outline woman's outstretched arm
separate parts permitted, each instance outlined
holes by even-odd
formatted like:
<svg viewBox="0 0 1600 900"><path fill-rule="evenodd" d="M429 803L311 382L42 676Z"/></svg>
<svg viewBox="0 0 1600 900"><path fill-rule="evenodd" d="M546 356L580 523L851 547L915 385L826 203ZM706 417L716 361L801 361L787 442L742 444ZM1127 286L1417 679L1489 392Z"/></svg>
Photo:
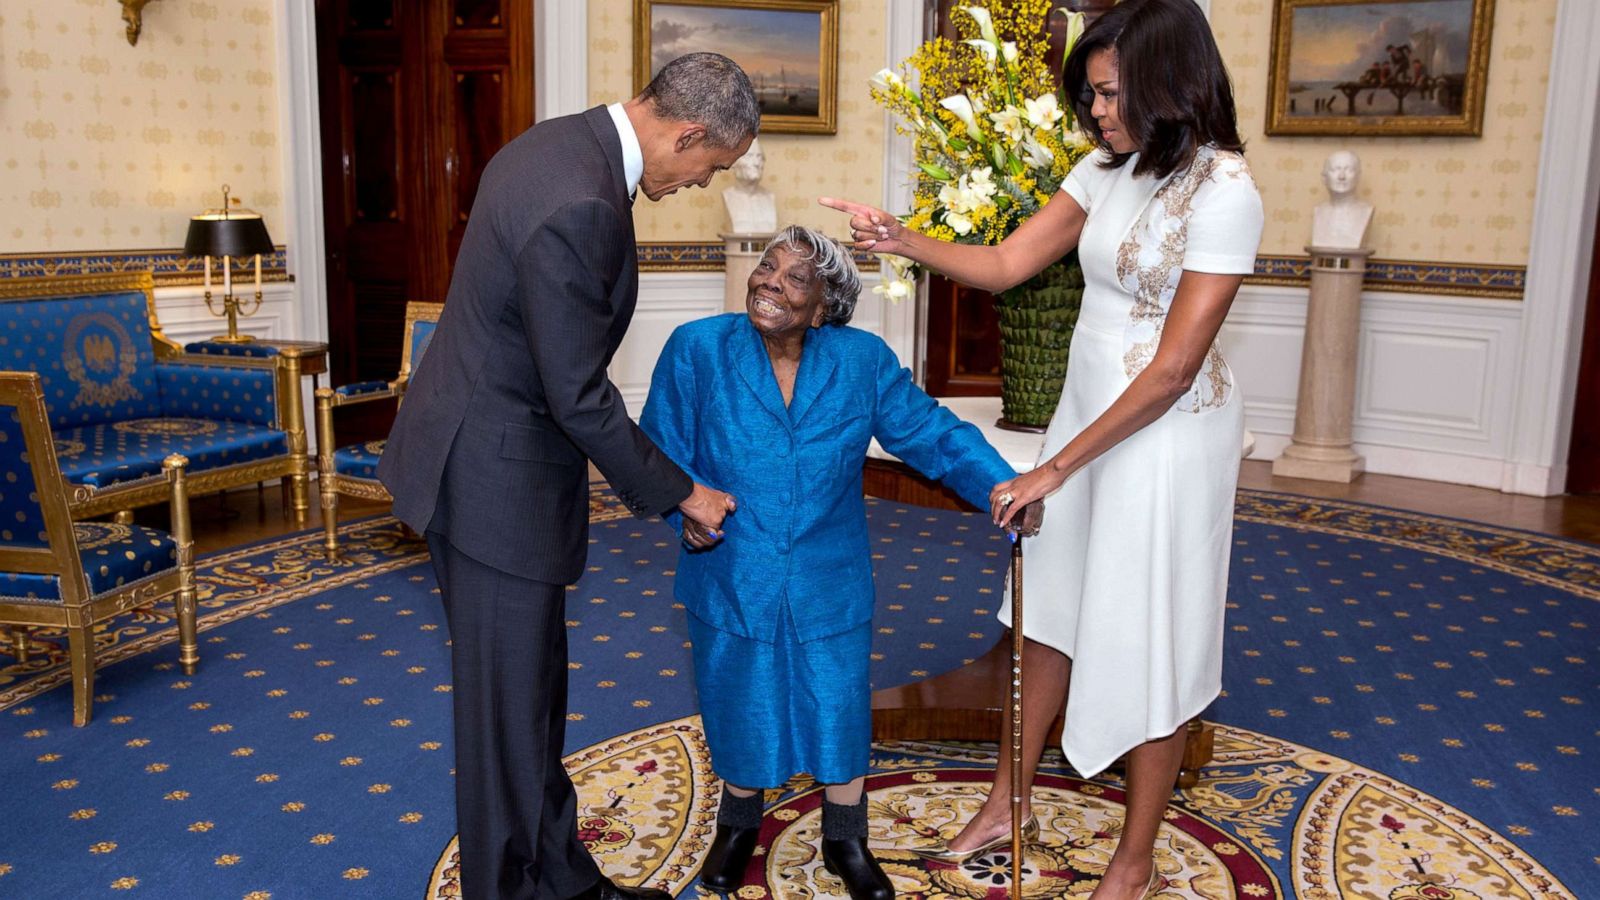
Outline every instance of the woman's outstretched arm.
<svg viewBox="0 0 1600 900"><path fill-rule="evenodd" d="M892 215L875 207L831 197L818 198L823 205L849 214L854 247L861 250L904 256L955 281L990 292L1000 292L1030 278L1077 246L1087 215L1076 199L1064 191L1058 191L1042 208L996 246L963 245L933 239L905 227Z"/></svg>

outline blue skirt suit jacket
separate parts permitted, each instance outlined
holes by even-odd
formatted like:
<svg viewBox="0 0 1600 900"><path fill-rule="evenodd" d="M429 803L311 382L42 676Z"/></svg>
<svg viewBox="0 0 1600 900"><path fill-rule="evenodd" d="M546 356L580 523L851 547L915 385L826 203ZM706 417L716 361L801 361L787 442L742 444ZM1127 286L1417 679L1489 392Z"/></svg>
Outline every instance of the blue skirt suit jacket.
<svg viewBox="0 0 1600 900"><path fill-rule="evenodd" d="M682 548L674 591L689 613L702 715L718 775L746 787L773 786L802 770L822 781L846 781L866 771L870 739L869 659L875 594L861 472L871 438L922 474L943 482L981 510L993 485L1016 474L973 426L963 422L917 387L888 346L876 335L846 326L826 325L808 331L790 404L786 409L762 338L744 314L728 314L688 323L673 332L658 361L640 425L662 450L698 482L732 493L739 506L725 521L723 541L704 551Z"/></svg>

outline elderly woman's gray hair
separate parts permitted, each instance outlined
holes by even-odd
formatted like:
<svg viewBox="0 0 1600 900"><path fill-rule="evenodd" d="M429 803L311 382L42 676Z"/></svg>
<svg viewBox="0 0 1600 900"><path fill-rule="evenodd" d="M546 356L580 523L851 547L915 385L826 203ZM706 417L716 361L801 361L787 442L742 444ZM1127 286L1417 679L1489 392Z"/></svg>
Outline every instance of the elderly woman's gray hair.
<svg viewBox="0 0 1600 900"><path fill-rule="evenodd" d="M815 274L821 280L824 306L823 325L844 325L852 318L861 288L859 272L849 250L839 242L814 229L793 224L780 232L764 248L763 255L776 247L786 247L811 263Z"/></svg>

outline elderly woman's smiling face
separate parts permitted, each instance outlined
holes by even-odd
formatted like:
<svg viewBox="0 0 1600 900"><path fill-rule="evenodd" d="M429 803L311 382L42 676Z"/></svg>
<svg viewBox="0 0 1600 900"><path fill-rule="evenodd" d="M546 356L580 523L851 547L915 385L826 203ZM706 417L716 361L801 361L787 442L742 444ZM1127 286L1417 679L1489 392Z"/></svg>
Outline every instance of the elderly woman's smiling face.
<svg viewBox="0 0 1600 900"><path fill-rule="evenodd" d="M804 252L783 244L779 244L770 248L757 265L748 280L746 306L750 321L762 335L769 338L803 334L808 328L821 326L825 313L823 284Z"/></svg>

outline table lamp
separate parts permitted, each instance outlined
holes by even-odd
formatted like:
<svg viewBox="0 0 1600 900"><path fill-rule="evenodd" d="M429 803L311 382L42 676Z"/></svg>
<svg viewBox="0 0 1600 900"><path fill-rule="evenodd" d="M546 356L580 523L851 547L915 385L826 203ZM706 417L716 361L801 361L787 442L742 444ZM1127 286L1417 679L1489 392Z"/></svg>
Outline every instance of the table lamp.
<svg viewBox="0 0 1600 900"><path fill-rule="evenodd" d="M231 209L230 186L223 184L223 207L209 210L191 218L183 251L185 256L205 256L205 303L211 314L227 317L227 333L210 339L222 343L247 343L254 339L249 335L240 335L237 325L238 317L253 315L262 303L261 255L274 253L275 247L260 215L248 209ZM254 256L254 304L246 310L233 289L232 261L234 257ZM223 286L222 307L221 312L213 305L212 282L212 257L221 257Z"/></svg>

